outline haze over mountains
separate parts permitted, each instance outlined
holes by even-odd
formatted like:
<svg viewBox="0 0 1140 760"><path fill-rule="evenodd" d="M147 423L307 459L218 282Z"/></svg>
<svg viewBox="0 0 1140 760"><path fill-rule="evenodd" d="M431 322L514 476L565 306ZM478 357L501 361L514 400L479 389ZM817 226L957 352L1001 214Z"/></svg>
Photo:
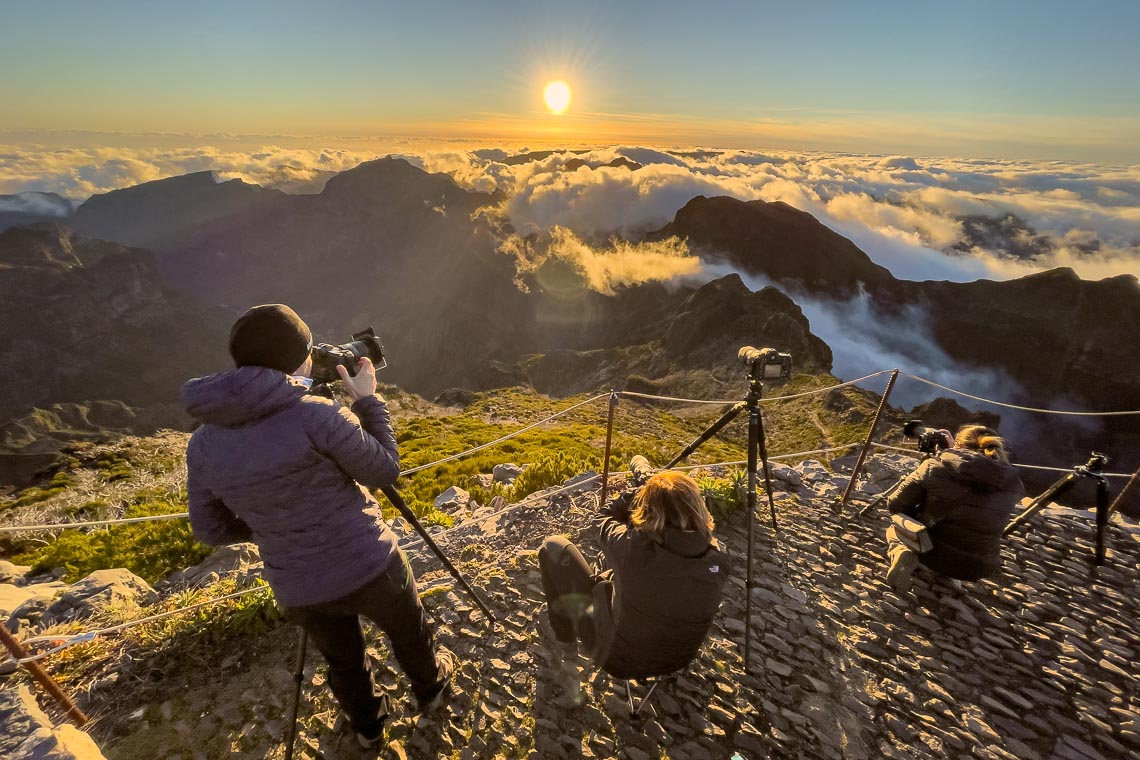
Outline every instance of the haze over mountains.
<svg viewBox="0 0 1140 760"><path fill-rule="evenodd" d="M374 323L392 358L385 380L430 397L449 387L486 388L523 382L552 394L634 385L710 396L709 377L735 381L734 350L744 344L769 344L794 353L798 371L878 371L880 354L895 350L902 367L923 374L932 368L992 386L966 388L1015 399L1107 409L1140 408L1140 352L1120 348L1140 345L1140 287L1130 274L1089 282L1064 269L1001 282L915 282L901 279L850 241L791 204L695 194L680 200L670 220L652 227L650 215L630 213L622 239L586 222L591 189L631 179L647 169L635 156L584 153L556 159L533 154L502 164L528 171L528 190L512 195L462 174L429 173L398 157L367 162L330 178L319 194L294 195L200 172L97 195L60 220L80 237L54 226L0 232L0 285L19 331L0 349L9 368L22 354L35 358L4 384L15 390L3 407L3 420L58 401L117 399L137 406L173 398L181 378L224 368L225 320L252 303L287 301L308 319L321 339L340 343L354 330ZM71 314L62 320L37 320L34 293L60 292L50 309ZM51 354L82 357L64 379L51 372ZM1104 432L1113 441L1130 432L1117 423ZM51 352L20 348L26 343L53 347ZM150 249L151 254L98 240ZM122 276L100 274L121 266Z"/></svg>

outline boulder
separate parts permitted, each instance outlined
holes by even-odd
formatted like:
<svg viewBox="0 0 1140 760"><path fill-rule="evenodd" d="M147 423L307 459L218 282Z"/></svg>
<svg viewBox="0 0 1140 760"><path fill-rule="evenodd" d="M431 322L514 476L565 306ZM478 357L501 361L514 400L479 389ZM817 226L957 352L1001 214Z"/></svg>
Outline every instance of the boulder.
<svg viewBox="0 0 1140 760"><path fill-rule="evenodd" d="M494 482L494 476L491 474L486 474L483 473L472 476L473 482L480 487L485 488L490 488Z"/></svg>
<svg viewBox="0 0 1140 760"><path fill-rule="evenodd" d="M28 686L21 685L17 687L0 690L0 756L12 760L103 760L104 757L94 742L87 734L68 724L54 727L49 718L39 707Z"/></svg>
<svg viewBox="0 0 1140 760"><path fill-rule="evenodd" d="M493 481L499 483L510 485L514 481L522 471L522 467L514 463L504 463L496 465L493 469Z"/></svg>
<svg viewBox="0 0 1140 760"><path fill-rule="evenodd" d="M769 468L771 475L774 479L782 481L794 487L800 486L802 482L802 477L801 473L792 467L778 462L769 462Z"/></svg>
<svg viewBox="0 0 1140 760"><path fill-rule="evenodd" d="M120 568L95 571L85 578L73 585L53 604L44 613L42 623L46 626L90 615L105 607L124 604L141 606L158 601L158 596L152 587L142 579L125 569Z"/></svg>
<svg viewBox="0 0 1140 760"><path fill-rule="evenodd" d="M221 547L199 564L176 572L167 578L167 582L178 585L205 585L224 577L237 575L240 582L245 583L261 575L263 566L256 544L246 542Z"/></svg>
<svg viewBox="0 0 1140 760"><path fill-rule="evenodd" d="M7 615L11 613L8 620L9 629L17 627L20 621L32 623L37 622L42 614L67 587L64 583L57 581L38 583L25 586L18 586L8 583L0 584L0 614Z"/></svg>
<svg viewBox="0 0 1140 760"><path fill-rule="evenodd" d="M452 486L437 496L434 501L434 507L438 510L449 513L467 509L470 503L471 499L469 492L456 486Z"/></svg>
<svg viewBox="0 0 1140 760"><path fill-rule="evenodd" d="M31 570L30 566L17 565L11 562L4 560L0 560L0 584L12 584L18 586L24 585L25 576Z"/></svg>
<svg viewBox="0 0 1140 760"><path fill-rule="evenodd" d="M599 477L598 473L592 470L590 470L573 477L566 481L560 488L566 489L573 493L579 493L585 490L585 486L591 486L595 480ZM584 486L581 488L575 488L575 486Z"/></svg>

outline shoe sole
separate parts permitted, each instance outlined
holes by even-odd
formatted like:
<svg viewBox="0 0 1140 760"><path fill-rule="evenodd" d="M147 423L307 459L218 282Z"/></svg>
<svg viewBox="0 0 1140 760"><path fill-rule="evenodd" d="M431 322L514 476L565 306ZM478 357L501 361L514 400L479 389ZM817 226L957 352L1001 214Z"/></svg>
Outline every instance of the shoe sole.
<svg viewBox="0 0 1140 760"><path fill-rule="evenodd" d="M904 592L910 589L913 572L919 563L917 555L908 551L900 557L898 561L892 564L886 576L886 582L897 591Z"/></svg>

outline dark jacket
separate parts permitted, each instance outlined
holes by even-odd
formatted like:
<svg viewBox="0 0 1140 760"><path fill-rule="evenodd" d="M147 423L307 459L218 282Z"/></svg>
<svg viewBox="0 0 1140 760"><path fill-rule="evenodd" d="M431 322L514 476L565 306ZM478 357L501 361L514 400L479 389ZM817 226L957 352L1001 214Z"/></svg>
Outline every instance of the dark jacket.
<svg viewBox="0 0 1140 760"><path fill-rule="evenodd" d="M617 677L661 675L681 670L695 657L708 632L719 605L728 570L728 557L714 538L711 544L700 533L669 528L660 544L630 525L626 500L616 500L601 513L600 542L608 567L613 570L612 582L595 586L593 616L599 651L595 658L605 670Z"/></svg>
<svg viewBox="0 0 1140 760"><path fill-rule="evenodd" d="M979 451L952 448L922 463L900 483L900 487L888 498L887 507L891 513L903 513L928 523L933 549L919 555L922 563L948 577L963 580L976 580L994 574L1001 565L1000 547L1001 533L1025 491L1013 467L991 458Z"/></svg>
<svg viewBox="0 0 1140 760"><path fill-rule="evenodd" d="M399 473L397 446L385 403L375 396L358 400L349 410L326 399L306 394L305 387L279 371L258 367L246 367L190 381L182 389L182 402L189 413L204 424L191 437L187 453L190 522L197 538L213 546L252 539L260 549L266 577L281 605L302 606L331 601L358 589L384 571L397 543L394 535L382 519L379 507L367 489L394 483Z"/></svg>

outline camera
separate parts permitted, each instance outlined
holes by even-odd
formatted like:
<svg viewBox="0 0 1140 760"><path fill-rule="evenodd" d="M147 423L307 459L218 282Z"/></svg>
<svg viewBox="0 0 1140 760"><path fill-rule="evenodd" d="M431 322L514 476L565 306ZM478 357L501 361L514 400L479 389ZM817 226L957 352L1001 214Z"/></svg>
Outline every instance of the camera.
<svg viewBox="0 0 1140 760"><path fill-rule="evenodd" d="M1102 472L1109 462L1109 458L1105 455L1101 453L1092 451L1089 460L1083 465L1077 467L1076 469L1085 473L1098 474Z"/></svg>
<svg viewBox="0 0 1140 760"><path fill-rule="evenodd" d="M376 369L382 369L387 366L380 340L371 326L362 331L353 333L351 341L344 344L336 345L322 343L314 345L311 351L312 365L311 376L315 384L327 384L339 379L336 366L345 366L350 376L355 376L357 365L360 359L366 356L371 359Z"/></svg>
<svg viewBox="0 0 1140 760"><path fill-rule="evenodd" d="M921 420L911 420L903 426L903 433L905 437L918 439L918 450L927 454L935 454L938 450L947 448L946 436L950 433L945 430L933 430L925 427Z"/></svg>
<svg viewBox="0 0 1140 760"><path fill-rule="evenodd" d="M769 380L785 380L791 377L792 363L792 356L787 353L782 353L773 348L764 348L760 349L750 346L745 346L738 350L738 358L744 365L749 367L760 379Z"/></svg>

